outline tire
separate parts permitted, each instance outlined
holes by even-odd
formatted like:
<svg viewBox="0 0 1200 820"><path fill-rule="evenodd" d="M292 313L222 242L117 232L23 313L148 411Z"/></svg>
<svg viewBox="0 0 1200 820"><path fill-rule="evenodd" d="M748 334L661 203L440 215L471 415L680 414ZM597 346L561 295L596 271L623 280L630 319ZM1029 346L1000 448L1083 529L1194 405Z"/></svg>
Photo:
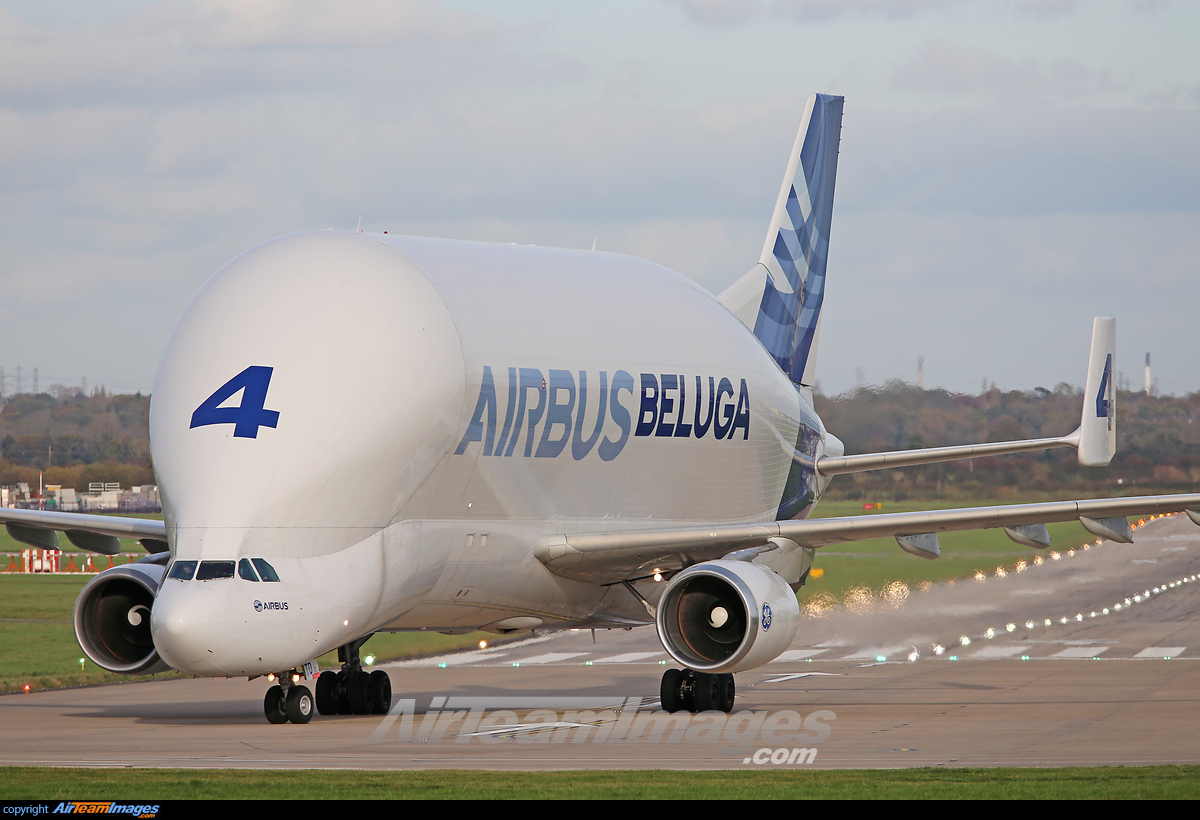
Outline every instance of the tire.
<svg viewBox="0 0 1200 820"><path fill-rule="evenodd" d="M391 704L391 686L390 679L387 673L381 670L377 670L369 674L373 685L372 686L372 714L388 714Z"/></svg>
<svg viewBox="0 0 1200 820"><path fill-rule="evenodd" d="M672 713L686 709L686 703L680 691L686 674L680 669L668 669L663 674L660 686L660 702L664 711Z"/></svg>
<svg viewBox="0 0 1200 820"><path fill-rule="evenodd" d="M692 711L697 712L715 711L719 709L722 701L721 694L721 675L701 673L696 673L693 694L693 706Z"/></svg>
<svg viewBox="0 0 1200 820"><path fill-rule="evenodd" d="M337 673L333 671L326 671L319 675L316 682L316 688L315 699L317 710L321 715L334 715L339 713L335 699L335 690L337 682Z"/></svg>
<svg viewBox="0 0 1200 820"><path fill-rule="evenodd" d="M373 682L370 675L360 671L349 675L347 681L347 698L351 714L364 715L371 713L373 705Z"/></svg>
<svg viewBox="0 0 1200 820"><path fill-rule="evenodd" d="M721 711L727 713L731 713L733 708L736 696L736 690L733 673L727 673L717 676L720 680L719 686L720 696L720 701L717 708Z"/></svg>
<svg viewBox="0 0 1200 820"><path fill-rule="evenodd" d="M283 691L281 685L275 685L269 688L264 699L264 712L269 724L282 724L287 722L288 718Z"/></svg>
<svg viewBox="0 0 1200 820"><path fill-rule="evenodd" d="M295 724L306 724L311 720L315 707L313 696L311 692L307 687L300 685L293 685L289 690L286 697L286 713L288 720Z"/></svg>

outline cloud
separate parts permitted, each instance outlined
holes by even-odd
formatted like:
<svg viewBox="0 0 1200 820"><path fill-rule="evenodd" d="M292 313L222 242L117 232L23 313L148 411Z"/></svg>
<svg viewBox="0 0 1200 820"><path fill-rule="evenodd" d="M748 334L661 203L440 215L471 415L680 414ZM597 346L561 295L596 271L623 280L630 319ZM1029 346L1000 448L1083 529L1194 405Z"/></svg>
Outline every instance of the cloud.
<svg viewBox="0 0 1200 820"><path fill-rule="evenodd" d="M1155 111L1077 106L1059 108L1035 102L927 112L881 112L849 110L843 129L838 198L840 207L856 211L900 210L927 213L964 213L1002 215L1200 212L1200 159L1194 151L1194 133L1200 133L1200 110Z"/></svg>
<svg viewBox="0 0 1200 820"><path fill-rule="evenodd" d="M141 24L161 21L172 30L183 28L191 31L196 43L211 49L325 46L402 46L420 42L473 39L493 35L500 26L490 19L460 11L449 11L429 0L202 0L192 8L135 17L129 25L139 28Z"/></svg>
<svg viewBox="0 0 1200 820"><path fill-rule="evenodd" d="M710 25L741 25L760 17L810 21L823 21L847 15L874 15L889 18L901 18L913 16L922 12L973 3L975 0L669 0L682 8L687 16L697 22Z"/></svg>
<svg viewBox="0 0 1200 820"><path fill-rule="evenodd" d="M540 29L447 11L425 2L328 6L268 2L262 5L163 1L121 19L83 28L32 27L0 11L0 291L0 334L12 363L100 374L111 365L110 342L148 375L176 315L200 283L234 255L272 236L312 228L352 228L361 215L365 229L578 247L630 253L669 265L716 291L747 269L757 256L804 101L801 95L733 91L722 100L700 91L604 94L619 71L605 56L564 53ZM888 292L908 299L935 280L966 304L983 304L1010 281L1029 289L1056 287L1056 270L1087 271L1104 255L1087 244L1162 222L1189 231L1200 208L1199 112L1095 106L1091 96L1107 79L1079 63L1016 60L936 39L918 46L895 74L896 89L934 101L918 110L864 110L848 99L839 171L834 251L842 267L831 287L856 288L848 304L865 308ZM1125 268L1185 291L1195 245L1159 229L1123 248ZM779 21L780 5L710 2L711 19ZM866 14L918 14L941 4L861 2L838 7ZM1038 233L1029 248L1016 241L1043 224L1061 227L1068 239ZM1195 98L1194 78L1183 76L1174 97ZM53 314L57 337L46 343L44 316ZM973 244L993 250L983 261L967 253ZM954 281L964 269L986 281ZM831 5L796 4L812 15ZM865 333L852 317L836 324ZM871 279L877 268L897 281ZM966 319L951 331L971 333Z"/></svg>
<svg viewBox="0 0 1200 820"><path fill-rule="evenodd" d="M696 22L709 25L738 25L746 23L758 16L767 9L767 3L762 0L668 0L681 8L685 14Z"/></svg>
<svg viewBox="0 0 1200 820"><path fill-rule="evenodd" d="M111 23L83 28L33 27L0 10L0 99L10 105L45 106L50 99L58 103L162 101L197 95L222 95L338 88L385 88L404 95L436 93L452 86L538 81L538 73L511 54L523 35L484 15L448 10L425 0L341 0L264 0L260 3L212 0L197 3L163 0Z"/></svg>
<svg viewBox="0 0 1200 820"><path fill-rule="evenodd" d="M1108 71L1093 71L1077 60L1063 60L1047 63L1030 59L1019 62L1007 59L986 48L964 46L942 39L924 42L912 60L896 69L892 78L893 85L901 89L990 99L1024 97L1044 97L1050 99L1076 99L1112 88L1114 84Z"/></svg>
<svg viewBox="0 0 1200 820"><path fill-rule="evenodd" d="M1050 19L1070 15L1080 8L1080 0L1016 0L1014 4L1016 11L1025 16L1046 19Z"/></svg>
<svg viewBox="0 0 1200 820"><path fill-rule="evenodd" d="M1071 15L1081 8L1080 0L1008 0L1002 3L978 0L667 0L682 9L689 18L698 23L715 26L738 26L760 19L768 19L816 22L851 16L869 16L895 20L915 17L927 13L968 8L991 10L997 6L1004 13L1010 13L1020 17L1049 20ZM1165 0L1147 0L1137 6L1150 11L1159 11L1165 4Z"/></svg>

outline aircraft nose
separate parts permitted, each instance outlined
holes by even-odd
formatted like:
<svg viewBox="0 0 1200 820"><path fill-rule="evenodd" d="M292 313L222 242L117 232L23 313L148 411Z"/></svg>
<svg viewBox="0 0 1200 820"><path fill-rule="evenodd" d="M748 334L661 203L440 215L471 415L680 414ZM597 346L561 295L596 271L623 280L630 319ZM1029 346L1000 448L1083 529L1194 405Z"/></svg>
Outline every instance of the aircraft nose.
<svg viewBox="0 0 1200 820"><path fill-rule="evenodd" d="M194 674L214 674L222 672L215 663L226 635L225 615L220 594L203 582L168 582L158 593L151 611L151 629L153 642L160 656L174 668Z"/></svg>

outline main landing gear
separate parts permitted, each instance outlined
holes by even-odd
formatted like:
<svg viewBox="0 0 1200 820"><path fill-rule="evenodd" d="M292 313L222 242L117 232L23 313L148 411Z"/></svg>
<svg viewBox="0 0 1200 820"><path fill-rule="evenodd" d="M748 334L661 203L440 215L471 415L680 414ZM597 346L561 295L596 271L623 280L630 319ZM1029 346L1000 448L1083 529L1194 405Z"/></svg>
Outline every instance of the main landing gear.
<svg viewBox="0 0 1200 820"><path fill-rule="evenodd" d="M368 635L338 648L338 656L343 665L340 671L325 671L318 677L316 685L316 707L321 715L354 714L387 714L391 705L391 681L386 672L379 670L368 673L362 669L359 653L360 648L372 635Z"/></svg>
<svg viewBox="0 0 1200 820"><path fill-rule="evenodd" d="M668 669L663 675L660 687L660 701L663 709L670 713L681 711L700 712L713 711L732 712L736 693L733 673L715 674L702 673L691 670Z"/></svg>

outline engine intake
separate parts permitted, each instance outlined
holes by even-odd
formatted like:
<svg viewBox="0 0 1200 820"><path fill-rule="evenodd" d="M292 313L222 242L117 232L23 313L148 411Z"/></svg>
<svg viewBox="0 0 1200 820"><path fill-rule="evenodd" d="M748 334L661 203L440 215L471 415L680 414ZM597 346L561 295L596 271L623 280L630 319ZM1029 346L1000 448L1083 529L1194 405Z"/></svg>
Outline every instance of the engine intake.
<svg viewBox="0 0 1200 820"><path fill-rule="evenodd" d="M658 604L656 622L660 639L670 655L681 664L693 670L714 673L734 672L765 664L787 649L796 635L799 622L799 606L794 593L783 578L770 570L748 562L720 560L698 564L676 575L664 590Z"/></svg>
<svg viewBox="0 0 1200 820"><path fill-rule="evenodd" d="M110 568L101 573L84 587L76 603L74 611L74 626L77 639L85 654L97 665L109 671L124 674L150 674L171 669L160 657L153 643L150 627L150 611L166 569L163 561L156 556L130 565Z"/></svg>

